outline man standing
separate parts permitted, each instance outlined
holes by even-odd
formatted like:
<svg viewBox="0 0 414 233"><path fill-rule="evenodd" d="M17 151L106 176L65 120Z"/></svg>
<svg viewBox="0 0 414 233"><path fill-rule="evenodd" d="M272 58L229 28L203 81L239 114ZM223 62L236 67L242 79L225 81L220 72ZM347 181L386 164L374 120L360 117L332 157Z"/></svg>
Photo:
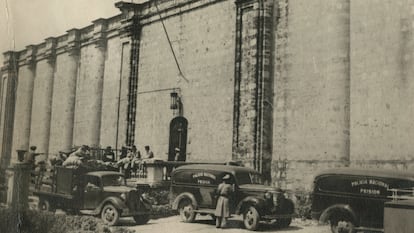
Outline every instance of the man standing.
<svg viewBox="0 0 414 233"><path fill-rule="evenodd" d="M40 154L35 152L37 148L36 146L31 146L29 151L26 155L25 162L29 163L30 164L32 169L36 168L35 167L35 157L39 155Z"/></svg>
<svg viewBox="0 0 414 233"><path fill-rule="evenodd" d="M230 184L230 176L231 175L227 174L222 178L222 182L223 183L219 184L217 191L218 197L215 213L216 219L216 228L222 228L226 227L227 219L230 215L230 202L229 204L230 195L234 192L234 188L232 184Z"/></svg>
<svg viewBox="0 0 414 233"><path fill-rule="evenodd" d="M175 154L174 161L180 161L181 156L180 155L180 149L179 148L175 148Z"/></svg>

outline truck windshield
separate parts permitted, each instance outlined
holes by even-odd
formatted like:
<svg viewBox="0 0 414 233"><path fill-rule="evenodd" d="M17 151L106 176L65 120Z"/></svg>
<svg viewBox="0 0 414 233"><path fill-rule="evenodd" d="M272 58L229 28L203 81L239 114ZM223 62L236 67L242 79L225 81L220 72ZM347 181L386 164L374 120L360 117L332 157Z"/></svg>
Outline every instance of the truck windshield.
<svg viewBox="0 0 414 233"><path fill-rule="evenodd" d="M248 184L263 184L262 178L260 174L258 173L239 173L235 176L237 177L237 181L239 185Z"/></svg>
<svg viewBox="0 0 414 233"><path fill-rule="evenodd" d="M117 175L107 175L102 177L102 182L103 186L121 186L125 185L125 181L124 177Z"/></svg>

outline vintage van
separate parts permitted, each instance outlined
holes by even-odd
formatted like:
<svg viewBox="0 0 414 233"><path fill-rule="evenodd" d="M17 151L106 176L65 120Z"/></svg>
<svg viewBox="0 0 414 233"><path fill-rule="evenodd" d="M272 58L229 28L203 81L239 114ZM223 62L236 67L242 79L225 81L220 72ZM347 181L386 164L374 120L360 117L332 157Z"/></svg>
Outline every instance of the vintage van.
<svg viewBox="0 0 414 233"><path fill-rule="evenodd" d="M214 216L214 211L216 207L217 196L215 194L218 186L223 176L227 174L231 176L231 181L235 186L235 191L230 200L230 211L232 214L243 215L243 223L245 228L251 230L257 230L260 221L275 221L279 227L285 227L289 226L294 215L294 205L292 201L285 197L285 193L280 189L273 187L264 185L260 173L250 168L226 165L216 165L199 164L195 165L187 165L179 167L172 173L171 180L171 196L172 208L179 211L181 217L184 222L194 222L196 214L209 215Z"/></svg>
<svg viewBox="0 0 414 233"><path fill-rule="evenodd" d="M392 193L389 189L410 189L414 187L414 173L393 170L337 168L337 169L326 170L315 176L313 185L312 202L312 218L319 220L321 222L330 223L332 232L355 232L356 230L375 231L383 231L384 203L391 200Z"/></svg>

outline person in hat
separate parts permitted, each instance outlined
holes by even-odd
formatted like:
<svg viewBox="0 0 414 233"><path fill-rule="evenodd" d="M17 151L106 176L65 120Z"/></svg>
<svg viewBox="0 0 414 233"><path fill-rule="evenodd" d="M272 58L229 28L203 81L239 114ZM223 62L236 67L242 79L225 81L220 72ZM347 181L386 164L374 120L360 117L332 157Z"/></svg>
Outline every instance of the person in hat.
<svg viewBox="0 0 414 233"><path fill-rule="evenodd" d="M180 149L179 148L175 148L175 154L174 161L180 161L180 156L181 158L180 153Z"/></svg>
<svg viewBox="0 0 414 233"><path fill-rule="evenodd" d="M107 146L105 150L104 151L102 160L105 162L115 162L115 155L113 151L111 146Z"/></svg>
<svg viewBox="0 0 414 233"><path fill-rule="evenodd" d="M216 227L218 228L222 228L226 227L227 219L230 215L230 202L231 196L234 191L234 186L231 184L230 179L231 178L229 174L227 174L223 176L222 181L219 185L216 192L218 194L218 198L215 212L216 220Z"/></svg>
<svg viewBox="0 0 414 233"><path fill-rule="evenodd" d="M39 155L40 155L40 153L36 153L36 151L37 147L35 146L30 146L29 151L26 155L25 159L25 163L26 162L30 164L32 169L36 168L35 167L35 157Z"/></svg>
<svg viewBox="0 0 414 233"><path fill-rule="evenodd" d="M145 148L145 158L151 159L154 158L154 154L153 153L150 149L150 147L151 146L147 145L143 148Z"/></svg>

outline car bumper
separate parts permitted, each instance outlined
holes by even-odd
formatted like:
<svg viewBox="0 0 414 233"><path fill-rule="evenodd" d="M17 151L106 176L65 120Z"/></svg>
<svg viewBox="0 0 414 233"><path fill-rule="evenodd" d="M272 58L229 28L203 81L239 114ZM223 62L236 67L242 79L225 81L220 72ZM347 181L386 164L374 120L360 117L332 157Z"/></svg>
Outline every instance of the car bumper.
<svg viewBox="0 0 414 233"><path fill-rule="evenodd" d="M267 214L260 217L264 220L284 219L285 219L297 217L297 214L291 213L293 214Z"/></svg>
<svg viewBox="0 0 414 233"><path fill-rule="evenodd" d="M321 211L312 211L311 214L311 218L315 220L319 220L320 217L322 213Z"/></svg>

